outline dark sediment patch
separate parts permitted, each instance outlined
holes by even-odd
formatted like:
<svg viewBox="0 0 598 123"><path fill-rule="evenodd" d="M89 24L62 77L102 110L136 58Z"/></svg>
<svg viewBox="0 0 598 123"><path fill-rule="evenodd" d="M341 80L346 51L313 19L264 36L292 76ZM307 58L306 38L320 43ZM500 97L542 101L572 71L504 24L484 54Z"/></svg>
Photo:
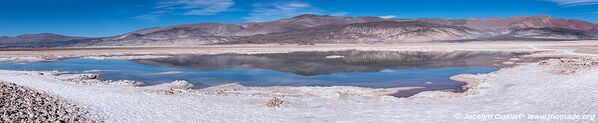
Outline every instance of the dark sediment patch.
<svg viewBox="0 0 598 123"><path fill-rule="evenodd" d="M468 90L466 89L468 88L462 88L464 87L458 88L452 88L454 89L448 88L440 88L430 87L426 87L424 88L420 88L404 90L401 90L391 94L389 94L389 96L393 96L399 98L407 98L425 91L437 91L439 90L444 91L448 91L456 93L462 93Z"/></svg>
<svg viewBox="0 0 598 123"><path fill-rule="evenodd" d="M85 110L81 108L45 94L11 83L4 82L0 82L0 122L67 122L71 123L76 122L102 122Z"/></svg>

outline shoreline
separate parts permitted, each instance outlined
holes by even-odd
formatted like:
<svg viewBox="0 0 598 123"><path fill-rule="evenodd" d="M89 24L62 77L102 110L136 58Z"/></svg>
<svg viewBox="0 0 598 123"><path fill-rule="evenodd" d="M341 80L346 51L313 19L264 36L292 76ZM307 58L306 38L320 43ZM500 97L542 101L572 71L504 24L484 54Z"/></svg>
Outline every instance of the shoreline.
<svg viewBox="0 0 598 123"><path fill-rule="evenodd" d="M443 91L428 91L406 98L396 98L388 95L389 92L411 88L375 89L343 86L323 87L251 87L229 84L197 90L189 89L190 85L184 82L178 82L152 86L142 86L111 84L83 84L65 80L73 76L52 76L46 73L40 75L34 71L0 71L0 80L9 82L60 97L73 104L88 107L93 112L98 114L108 122L126 121L135 122L155 121L184 122L222 122L224 118L231 122L286 122L299 121L306 122L329 121L360 122L392 122L398 120L416 122L445 122L449 121L470 122L479 122L484 120L465 120L455 116L459 114L587 114L598 113L598 105L594 105L598 97L598 90L592 88L598 87L597 79L598 73L598 60L595 54L572 53L570 49L563 49L552 52L545 52L531 55L531 57L552 57L565 56L564 58L545 60L540 62L519 64L513 67L505 68L488 74L470 75L465 74L451 77L451 79L467 83L468 90L464 93L455 93ZM531 51L548 50L541 47L529 47L523 44L522 48L513 50L527 50ZM520 119L505 121L523 122L531 120ZM476 49L492 46L476 44ZM574 122L590 122L595 120L572 121ZM494 49L488 48L488 50L510 50L508 49ZM474 50L465 48L452 50ZM409 49L418 49L418 45ZM99 99L103 103L96 103Z"/></svg>
<svg viewBox="0 0 598 123"><path fill-rule="evenodd" d="M108 121L179 121L183 122L192 119L208 122L218 122L218 120L206 120L209 116L218 117L214 114L198 113L206 116L198 119L189 113L206 108L213 110L218 109L223 111L212 112L240 121L248 118L252 122L266 121L271 122L300 120L301 121L317 121L331 118L342 121L373 121L384 122L402 119L410 119L415 121L423 116L428 116L430 112L418 112L428 110L438 110L434 106L447 106L454 111L443 110L433 121L463 121L450 117L452 113L491 113L499 110L468 108L460 107L465 104L480 108L488 103L482 100L492 101L496 105L495 99L510 98L499 105L510 106L507 102L511 101L522 102L519 98L537 100L521 93L514 97L504 96L504 92L515 93L523 90L518 89L508 91L503 89L518 87L528 88L532 85L543 83L559 83L563 77L573 79L580 78L593 79L592 77L598 74L598 68L585 68L574 75L555 74L555 67L571 65L579 65L578 60L571 59L566 61L554 60L547 60L548 65L542 65L538 63L530 63L509 68L505 68L488 74L472 75L459 75L452 79L468 83L469 89L464 93L455 93L444 91L428 91L406 98L395 98L386 94L397 90L363 88L343 86L325 87L286 87L282 86L268 87L250 87L233 84L229 84L197 90L193 89L189 90L189 86L184 83L149 86L142 86L95 84L84 84L65 81L68 76L60 76L36 75L38 72L26 71L0 71L0 80L9 80L14 83L40 91L49 91L48 93L64 98L76 105L89 107L91 112L98 113ZM556 75L560 80L553 77L534 81L530 83L521 83L506 81L521 77L517 71L537 73L531 69L542 69L542 75ZM390 119L365 120L367 114L360 113L324 115L318 112L323 108L330 111L351 111L364 110ZM582 102L567 102L567 104L577 104L592 107L591 100L598 99L598 96L587 95ZM136 116L140 108L147 112L161 112L165 114L143 114L157 117L148 119ZM281 100L280 105L272 108L266 105L273 99ZM598 112L589 108L577 109L571 109L577 113ZM239 113L230 113L229 110L236 110L245 113L249 113L236 118L231 117ZM325 116L312 119L297 118L304 115L317 116L316 113ZM565 99L569 96L553 95L546 95L548 98ZM588 83L592 80L564 81L574 86L580 86L570 82L579 82ZM416 113L410 116L390 117L399 113L408 113ZM95 97L109 104L96 104ZM294 114L290 116L275 115L284 112ZM557 87L544 85L540 90ZM598 60L592 59L592 64L598 65ZM549 112L558 113L551 110L542 110L543 113ZM314 114L300 114L305 110ZM386 109L375 108L381 106L390 108ZM362 107L355 109L348 108L354 106ZM156 104L146 104L145 101L149 101ZM534 80L532 77L522 81ZM544 106L553 107L553 103ZM181 110L188 113L177 113ZM589 94L595 91L583 92ZM517 113L518 109L510 112ZM540 94L536 90L533 94ZM387 114L394 111L394 115ZM194 106L199 103L203 104L199 106ZM342 120L350 117L353 119ZM400 88L407 90L411 88ZM540 102L551 102L550 100ZM593 84L588 86L593 88ZM358 116L362 118L352 118ZM480 120L470 120L475 122ZM169 105L174 103L178 105Z"/></svg>
<svg viewBox="0 0 598 123"><path fill-rule="evenodd" d="M482 41L463 43L418 43L396 44L325 44L307 45L275 44L250 44L228 45L205 45L185 47L178 46L168 47L90 47L33 49L29 48L0 48L0 61L22 61L26 62L33 61L44 61L67 58L80 57L105 58L111 58L107 56L117 59L139 59L161 57L179 54L222 54L227 53L250 54L285 53L303 51L339 51L350 50L373 51L414 51L433 52L437 51L441 52L462 51L493 51L516 52L549 51L568 49L579 47L579 51L592 52L595 50L587 50L587 48L598 47L598 41L590 40L585 41L571 41L549 42L510 41L508 42L486 42Z"/></svg>

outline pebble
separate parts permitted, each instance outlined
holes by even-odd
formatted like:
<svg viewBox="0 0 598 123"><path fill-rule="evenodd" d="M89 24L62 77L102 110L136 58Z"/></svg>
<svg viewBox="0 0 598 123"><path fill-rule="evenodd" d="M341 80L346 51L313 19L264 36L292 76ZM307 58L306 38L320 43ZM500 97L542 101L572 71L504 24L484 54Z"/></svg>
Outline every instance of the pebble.
<svg viewBox="0 0 598 123"><path fill-rule="evenodd" d="M71 123L86 122L99 122L99 120L84 110L74 105L69 104L45 94L34 91L12 83L0 82L0 122L6 123L13 122L67 122Z"/></svg>
<svg viewBox="0 0 598 123"><path fill-rule="evenodd" d="M50 73L52 76L60 76L61 74L59 71L55 70Z"/></svg>

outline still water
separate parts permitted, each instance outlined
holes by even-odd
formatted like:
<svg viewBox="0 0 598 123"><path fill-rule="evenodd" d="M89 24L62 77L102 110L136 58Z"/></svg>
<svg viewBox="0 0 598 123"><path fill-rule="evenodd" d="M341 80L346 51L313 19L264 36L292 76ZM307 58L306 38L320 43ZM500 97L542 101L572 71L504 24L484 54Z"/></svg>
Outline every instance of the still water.
<svg viewBox="0 0 598 123"><path fill-rule="evenodd" d="M427 90L450 89L457 89L465 84L452 81L448 77L464 73L476 74L481 73L488 73L499 69L496 65L508 58L522 54L513 53L491 52L394 52L368 51L335 51L333 52L302 52L249 55L245 54L187 55L176 55L166 58L135 60L99 60L79 58L66 59L48 62L13 63L9 62L0 63L0 69L17 70L26 70L47 71L52 70L67 71L71 73L95 73L100 74L102 80L117 80L124 79L144 82L149 85L170 82L176 80L186 80L193 83L200 88L229 83L239 83L243 85L258 86L353 86L377 88L420 86L427 87Z"/></svg>

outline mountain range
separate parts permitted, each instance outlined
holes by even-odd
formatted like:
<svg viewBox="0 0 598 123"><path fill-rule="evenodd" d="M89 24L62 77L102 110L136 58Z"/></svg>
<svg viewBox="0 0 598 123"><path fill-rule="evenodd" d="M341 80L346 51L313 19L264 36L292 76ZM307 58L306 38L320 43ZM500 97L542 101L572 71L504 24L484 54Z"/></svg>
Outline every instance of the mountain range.
<svg viewBox="0 0 598 123"><path fill-rule="evenodd" d="M554 18L545 15L535 16L522 16L506 18L485 18L481 19L475 18L457 19L435 18L400 19L387 19L376 17L362 16L358 17L342 16L333 16L307 14L269 22L253 22L229 24L225 23L204 23L148 28L139 30L116 36L95 38L73 37L47 33L39 34L29 34L12 37L0 36L0 47L75 47L98 46L178 46L224 44L244 44L248 43L257 44L268 43L303 44L330 43L394 43L417 42L457 41L480 40L573 40L598 39L598 24L579 20Z"/></svg>

